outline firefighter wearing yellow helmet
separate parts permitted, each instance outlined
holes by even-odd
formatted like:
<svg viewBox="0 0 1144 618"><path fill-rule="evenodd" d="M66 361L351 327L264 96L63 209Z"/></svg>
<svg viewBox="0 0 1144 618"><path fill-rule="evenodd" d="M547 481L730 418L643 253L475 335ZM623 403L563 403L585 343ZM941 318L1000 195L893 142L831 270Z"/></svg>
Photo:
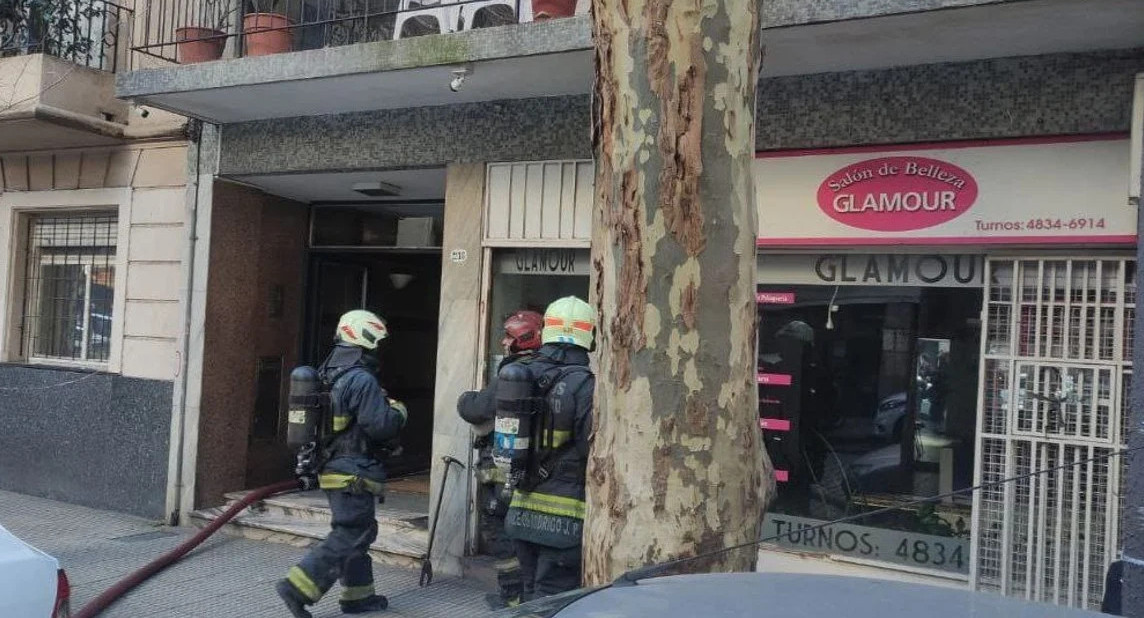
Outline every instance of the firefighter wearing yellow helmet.
<svg viewBox="0 0 1144 618"><path fill-rule="evenodd" d="M390 446L406 423L407 414L404 405L388 397L376 378L380 364L375 353L380 343L389 336L387 325L379 316L367 310L354 310L343 314L336 328L334 348L318 370L303 367L316 375L322 387L320 397L329 434L320 439L317 484L327 495L332 513L331 530L326 539L310 551L277 585L277 592L295 618L311 618L306 606L317 602L338 579L342 583L341 610L349 614L382 611L388 606L387 599L375 592L369 548L379 532L374 510L385 479L381 453ZM291 393L293 418L294 387Z"/></svg>
<svg viewBox="0 0 1144 618"><path fill-rule="evenodd" d="M589 366L588 352L592 349L597 319L595 310L585 301L572 296L556 300L547 307L541 336L542 346L533 354L501 368L497 382L497 408L494 432L494 458L507 480L502 493L509 506L505 521L505 531L513 540L523 582L522 602L579 587L581 564L580 553L585 505L585 479L595 380Z"/></svg>
<svg viewBox="0 0 1144 618"><path fill-rule="evenodd" d="M544 318L544 328L542 332L542 344L571 344L590 351L593 346L596 323L596 311L591 305L574 296L569 296L555 301L548 306Z"/></svg>

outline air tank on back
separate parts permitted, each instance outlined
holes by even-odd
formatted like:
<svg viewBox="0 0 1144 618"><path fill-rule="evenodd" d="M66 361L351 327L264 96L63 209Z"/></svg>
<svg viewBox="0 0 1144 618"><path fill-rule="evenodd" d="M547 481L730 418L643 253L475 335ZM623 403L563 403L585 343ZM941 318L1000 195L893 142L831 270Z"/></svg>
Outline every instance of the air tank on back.
<svg viewBox="0 0 1144 618"><path fill-rule="evenodd" d="M321 411L322 382L317 370L309 366L299 366L291 372L288 406L287 446L292 449L297 449L318 439Z"/></svg>

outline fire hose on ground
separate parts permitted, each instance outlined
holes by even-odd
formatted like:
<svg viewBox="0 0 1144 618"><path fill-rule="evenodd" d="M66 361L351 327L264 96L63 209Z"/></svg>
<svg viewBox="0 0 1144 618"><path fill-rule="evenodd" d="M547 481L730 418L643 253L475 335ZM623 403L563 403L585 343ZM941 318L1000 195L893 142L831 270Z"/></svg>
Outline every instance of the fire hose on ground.
<svg viewBox="0 0 1144 618"><path fill-rule="evenodd" d="M194 549L224 525L252 504L274 495L295 491L302 488L298 480L289 480L253 490L202 529L194 536L167 553L132 573L101 594L76 613L73 618L93 618L101 613L122 596L137 586L175 562Z"/></svg>

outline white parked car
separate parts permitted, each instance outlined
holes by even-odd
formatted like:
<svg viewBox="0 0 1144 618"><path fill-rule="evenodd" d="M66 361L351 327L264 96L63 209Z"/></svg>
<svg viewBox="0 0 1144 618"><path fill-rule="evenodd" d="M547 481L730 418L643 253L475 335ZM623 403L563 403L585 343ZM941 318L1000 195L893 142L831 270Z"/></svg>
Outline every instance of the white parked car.
<svg viewBox="0 0 1144 618"><path fill-rule="evenodd" d="M874 436L879 439L896 441L900 438L906 413L906 408L909 396L904 391L888 396L880 401L875 414L873 432Z"/></svg>
<svg viewBox="0 0 1144 618"><path fill-rule="evenodd" d="M66 574L56 559L27 544L0 526L0 616L27 618L67 618L70 614L69 602L70 586Z"/></svg>
<svg viewBox="0 0 1144 618"><path fill-rule="evenodd" d="M899 441L907 415L908 393L900 392L882 399L879 403L874 418L873 434L875 438L895 442ZM928 398L922 398L917 402L918 408L917 415L915 419L919 429L929 428L931 403Z"/></svg>

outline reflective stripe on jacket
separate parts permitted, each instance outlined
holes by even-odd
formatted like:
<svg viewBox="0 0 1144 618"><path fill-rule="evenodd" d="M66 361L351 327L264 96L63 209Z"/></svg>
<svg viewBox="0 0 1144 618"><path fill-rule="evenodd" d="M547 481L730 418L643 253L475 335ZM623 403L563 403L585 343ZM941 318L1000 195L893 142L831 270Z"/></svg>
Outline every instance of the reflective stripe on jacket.
<svg viewBox="0 0 1144 618"><path fill-rule="evenodd" d="M354 475L335 472L324 472L318 475L319 488L326 491L348 490L359 492L368 492L377 495L384 493L384 483Z"/></svg>

